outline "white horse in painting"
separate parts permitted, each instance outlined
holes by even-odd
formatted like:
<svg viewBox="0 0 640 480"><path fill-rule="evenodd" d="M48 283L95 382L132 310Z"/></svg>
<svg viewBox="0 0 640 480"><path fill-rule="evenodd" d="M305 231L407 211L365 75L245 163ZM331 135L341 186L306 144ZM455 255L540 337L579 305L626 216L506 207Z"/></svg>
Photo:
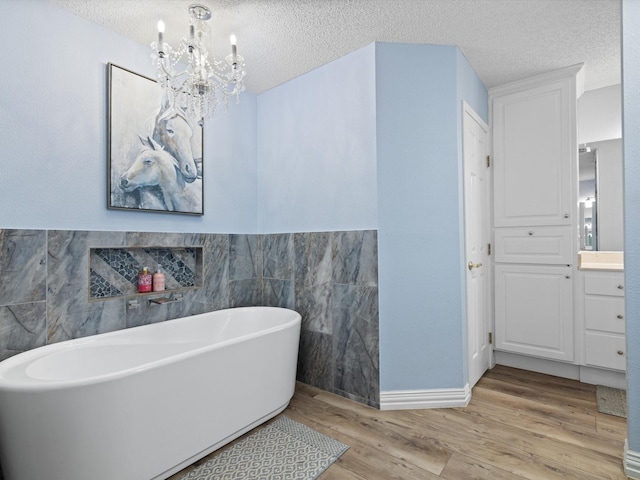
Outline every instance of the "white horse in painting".
<svg viewBox="0 0 640 480"><path fill-rule="evenodd" d="M142 139L143 147L132 164L120 178L120 186L126 192L132 192L138 188L158 186L161 190L166 209L170 211L190 212L192 213L199 212L201 208L201 197L198 193L198 188L187 185L179 172L179 162L159 144L151 138Z"/></svg>
<svg viewBox="0 0 640 480"><path fill-rule="evenodd" d="M178 162L178 170L185 182L190 183L194 182L201 174L196 164L192 145L193 129L189 120L184 111L165 95L163 98L160 109L155 116L152 136L153 140L164 147Z"/></svg>

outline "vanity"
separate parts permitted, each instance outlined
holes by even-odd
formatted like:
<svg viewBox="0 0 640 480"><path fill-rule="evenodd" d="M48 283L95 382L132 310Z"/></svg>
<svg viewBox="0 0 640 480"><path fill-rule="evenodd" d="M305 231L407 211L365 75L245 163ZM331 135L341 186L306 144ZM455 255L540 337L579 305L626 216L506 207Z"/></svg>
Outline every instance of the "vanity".
<svg viewBox="0 0 640 480"><path fill-rule="evenodd" d="M617 388L626 388L626 377L624 259L621 251L623 240L622 215L622 155L620 138L601 136L588 143L578 142L578 100L583 94L583 70L581 64L490 89L493 156L493 259L495 337L494 360L500 364ZM604 117L594 111L595 123ZM604 104L616 103L607 99ZM580 121L581 128L588 122Z"/></svg>
<svg viewBox="0 0 640 480"><path fill-rule="evenodd" d="M580 345L580 380L587 383L602 384L619 388L626 388L625 294L623 251L580 251L577 278L579 283L575 293L575 308L576 326L579 334L576 340Z"/></svg>

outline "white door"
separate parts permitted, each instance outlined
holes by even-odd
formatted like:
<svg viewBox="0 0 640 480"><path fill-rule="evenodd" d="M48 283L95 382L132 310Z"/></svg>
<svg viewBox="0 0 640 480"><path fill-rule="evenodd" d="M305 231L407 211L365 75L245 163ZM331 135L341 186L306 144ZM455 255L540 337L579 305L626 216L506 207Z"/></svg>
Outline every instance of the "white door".
<svg viewBox="0 0 640 480"><path fill-rule="evenodd" d="M490 286L488 245L490 241L490 176L487 158L489 154L488 135L488 127L469 105L463 102L463 142L465 211L466 279L466 290L469 387L473 386L490 366L491 360L491 346L489 342L490 318L489 286Z"/></svg>

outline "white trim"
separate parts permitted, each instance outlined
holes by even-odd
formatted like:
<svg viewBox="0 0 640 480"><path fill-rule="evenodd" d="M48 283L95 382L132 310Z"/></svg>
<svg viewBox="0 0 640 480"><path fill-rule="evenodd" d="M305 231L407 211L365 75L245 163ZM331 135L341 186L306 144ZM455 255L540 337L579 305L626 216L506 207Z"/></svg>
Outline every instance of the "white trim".
<svg viewBox="0 0 640 480"><path fill-rule="evenodd" d="M574 364L560 361L547 359L497 350L494 351L496 364L556 376L576 380L580 380L580 367Z"/></svg>
<svg viewBox="0 0 640 480"><path fill-rule="evenodd" d="M640 452L636 452L629 450L628 445L628 440L625 440L624 451L624 471L627 476L631 479L635 479L640 480Z"/></svg>
<svg viewBox="0 0 640 480"><path fill-rule="evenodd" d="M487 124L471 106L464 100L462 101L463 114L468 113L472 118L475 121L479 124L486 130L487 134L489 134L489 127Z"/></svg>
<svg viewBox="0 0 640 480"><path fill-rule="evenodd" d="M627 386L626 373L622 371L616 371L584 366L580 366L580 382L597 385L601 385L626 390Z"/></svg>
<svg viewBox="0 0 640 480"><path fill-rule="evenodd" d="M518 92L522 90L539 86L542 83L551 83L569 77L575 77L576 81L576 98L578 98L584 93L584 63L580 63L572 66L562 68L549 72L547 72L488 89L490 103L493 98Z"/></svg>
<svg viewBox="0 0 640 480"><path fill-rule="evenodd" d="M388 391L380 393L380 410L397 410L463 407L467 406L471 398L471 389L467 383L463 388L431 389L427 390L408 390Z"/></svg>

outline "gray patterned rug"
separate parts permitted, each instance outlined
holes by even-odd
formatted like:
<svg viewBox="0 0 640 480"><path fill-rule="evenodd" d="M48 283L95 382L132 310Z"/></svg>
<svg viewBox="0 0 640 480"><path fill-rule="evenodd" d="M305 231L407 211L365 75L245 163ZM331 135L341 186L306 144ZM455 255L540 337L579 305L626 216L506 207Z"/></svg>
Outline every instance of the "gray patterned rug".
<svg viewBox="0 0 640 480"><path fill-rule="evenodd" d="M626 400L626 391L620 389L599 385L596 388L597 408L599 412L626 418L627 417Z"/></svg>
<svg viewBox="0 0 640 480"><path fill-rule="evenodd" d="M350 447L285 416L281 416L273 422L256 430L248 436L204 463L196 467L179 480L314 480L343 454Z"/></svg>

